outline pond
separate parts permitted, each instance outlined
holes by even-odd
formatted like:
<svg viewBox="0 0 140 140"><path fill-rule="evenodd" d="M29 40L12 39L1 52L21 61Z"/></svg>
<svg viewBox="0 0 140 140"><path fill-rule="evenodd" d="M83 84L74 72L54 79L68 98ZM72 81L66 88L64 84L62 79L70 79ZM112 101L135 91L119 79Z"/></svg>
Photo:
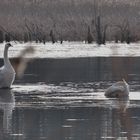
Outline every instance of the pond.
<svg viewBox="0 0 140 140"><path fill-rule="evenodd" d="M84 58L69 58L65 59L47 58L40 58L32 60L29 64L22 79L16 79L16 80L11 90L3 89L0 90L0 138L6 140L92 140L111 140L121 139L124 140L136 140L140 139L140 87L140 57L86 57ZM109 99L104 96L105 89L111 85L116 81L120 80L123 78L130 84L130 94L129 98L117 99ZM2 64L2 60L0 60L0 64Z"/></svg>

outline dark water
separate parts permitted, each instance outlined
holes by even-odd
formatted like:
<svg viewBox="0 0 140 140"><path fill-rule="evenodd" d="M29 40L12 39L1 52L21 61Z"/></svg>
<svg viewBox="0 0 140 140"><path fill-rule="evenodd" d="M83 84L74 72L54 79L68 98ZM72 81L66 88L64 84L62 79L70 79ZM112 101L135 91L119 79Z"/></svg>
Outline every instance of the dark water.
<svg viewBox="0 0 140 140"><path fill-rule="evenodd" d="M140 140L140 85L139 78L140 70L139 66L140 58L105 58L92 58L70 59L38 59L31 62L27 69L23 78L21 79L17 79L11 90L1 89L0 92L0 140L111 140ZM130 83L130 94L129 98L121 99L108 99L104 96L104 92L107 87L111 85L114 81L122 79L123 77Z"/></svg>
<svg viewBox="0 0 140 140"><path fill-rule="evenodd" d="M93 58L80 58L74 59L76 58L66 59L36 59L35 61L31 62L26 71L27 76L25 75L23 80L25 80L25 82L45 82L49 83L72 82L86 82L105 81L120 80L124 78L128 81L140 81L140 57L97 57Z"/></svg>

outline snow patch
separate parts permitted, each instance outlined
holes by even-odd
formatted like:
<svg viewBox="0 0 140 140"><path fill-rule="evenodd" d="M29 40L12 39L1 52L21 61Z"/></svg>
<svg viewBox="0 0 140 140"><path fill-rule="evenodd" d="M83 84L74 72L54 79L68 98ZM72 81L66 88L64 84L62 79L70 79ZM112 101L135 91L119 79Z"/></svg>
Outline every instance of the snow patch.
<svg viewBox="0 0 140 140"><path fill-rule="evenodd" d="M86 44L82 42L64 42L63 44L57 43L53 44L50 42L49 42L45 44L46 45L39 43L22 43L24 44L18 43L12 43L14 47L9 49L9 57L17 57L21 50L22 50L27 47L33 46L35 49L35 54L27 57L40 58L67 58L86 57L102 57L119 56L129 56L133 57L140 56L140 44L138 43L134 43L129 45L127 44L123 44L107 43L106 45L102 45L98 46L97 44ZM0 44L0 58L3 58L3 54L4 44Z"/></svg>

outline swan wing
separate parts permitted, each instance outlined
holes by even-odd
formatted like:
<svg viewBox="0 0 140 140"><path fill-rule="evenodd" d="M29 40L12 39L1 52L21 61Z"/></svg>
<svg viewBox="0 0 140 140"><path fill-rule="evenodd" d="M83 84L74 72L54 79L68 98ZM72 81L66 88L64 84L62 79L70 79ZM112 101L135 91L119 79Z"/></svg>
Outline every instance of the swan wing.
<svg viewBox="0 0 140 140"><path fill-rule="evenodd" d="M108 91L113 92L118 91L123 92L125 90L124 86L118 85L120 86L112 86L107 89Z"/></svg>
<svg viewBox="0 0 140 140"><path fill-rule="evenodd" d="M116 95L116 93L120 93L125 91L125 88L122 86L112 86L108 88L105 93L106 96L112 96L112 97Z"/></svg>
<svg viewBox="0 0 140 140"><path fill-rule="evenodd" d="M115 91L122 92L126 91L125 90L124 86L113 86L112 90Z"/></svg>

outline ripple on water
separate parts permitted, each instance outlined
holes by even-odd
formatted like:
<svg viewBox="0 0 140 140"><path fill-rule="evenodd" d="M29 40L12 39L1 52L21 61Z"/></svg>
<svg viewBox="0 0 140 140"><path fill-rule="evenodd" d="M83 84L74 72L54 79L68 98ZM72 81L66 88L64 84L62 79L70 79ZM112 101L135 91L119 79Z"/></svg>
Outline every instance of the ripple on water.
<svg viewBox="0 0 140 140"><path fill-rule="evenodd" d="M106 86L102 82L103 87L95 91L94 90L95 85L97 85L97 83L86 83L79 84L69 83L62 83L59 85L51 84L45 85L47 84L36 84L30 85L32 84L22 85L17 85L13 86L13 89L12 89L15 94L16 100L16 106L19 107L33 107L37 108L41 107L48 108L55 107L53 108L66 107L95 107L114 108L118 108L121 106L120 105L126 108L140 107L140 92L134 91L130 92L130 94L129 98L124 100L116 99L109 99L104 96L104 90L106 90L102 88Z"/></svg>

